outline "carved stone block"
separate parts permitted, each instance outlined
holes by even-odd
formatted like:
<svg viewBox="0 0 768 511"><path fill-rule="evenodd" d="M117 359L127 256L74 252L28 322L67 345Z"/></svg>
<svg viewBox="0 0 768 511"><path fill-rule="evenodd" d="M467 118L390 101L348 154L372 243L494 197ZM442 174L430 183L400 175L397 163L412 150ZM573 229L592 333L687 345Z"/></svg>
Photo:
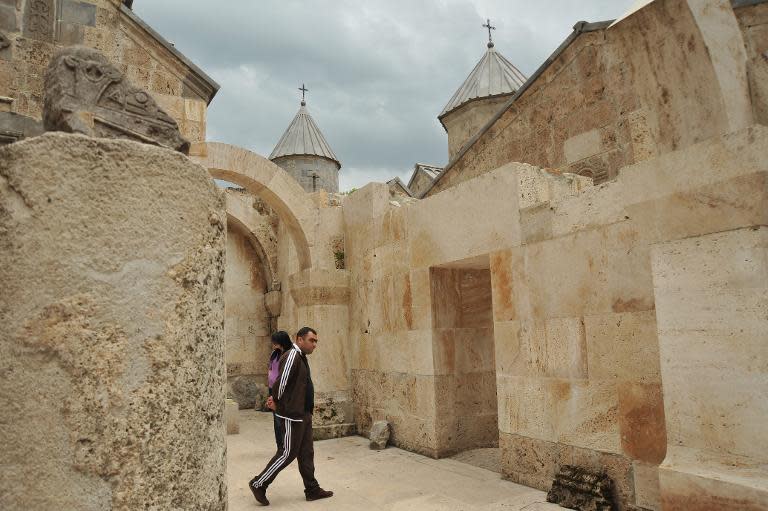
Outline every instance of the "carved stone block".
<svg viewBox="0 0 768 511"><path fill-rule="evenodd" d="M43 117L46 130L80 133L90 136L106 138L124 138L169 148L188 154L189 142L181 136L177 122L159 107L149 93L135 86L98 51L83 47L68 47L56 53L48 66L45 81L45 101Z"/></svg>
<svg viewBox="0 0 768 511"><path fill-rule="evenodd" d="M615 503L613 488L613 481L605 474L598 474L577 466L563 465L557 474L551 488L547 494L547 502L558 503L561 507L583 511L614 511L618 509Z"/></svg>
<svg viewBox="0 0 768 511"><path fill-rule="evenodd" d="M25 37L42 41L53 42L55 12L55 8L53 0L28 0L24 11L22 32Z"/></svg>

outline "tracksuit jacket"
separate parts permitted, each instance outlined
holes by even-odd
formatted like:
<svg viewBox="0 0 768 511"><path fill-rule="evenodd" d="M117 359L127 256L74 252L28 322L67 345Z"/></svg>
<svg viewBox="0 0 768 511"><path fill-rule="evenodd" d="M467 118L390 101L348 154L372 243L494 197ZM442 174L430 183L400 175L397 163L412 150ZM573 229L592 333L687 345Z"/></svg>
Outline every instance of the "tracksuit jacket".
<svg viewBox="0 0 768 511"><path fill-rule="evenodd" d="M288 350L281 356L279 376L273 387L273 397L276 402L276 416L286 419L301 422L306 414L311 414L313 409L314 394L309 367L306 357L294 343L292 350Z"/></svg>

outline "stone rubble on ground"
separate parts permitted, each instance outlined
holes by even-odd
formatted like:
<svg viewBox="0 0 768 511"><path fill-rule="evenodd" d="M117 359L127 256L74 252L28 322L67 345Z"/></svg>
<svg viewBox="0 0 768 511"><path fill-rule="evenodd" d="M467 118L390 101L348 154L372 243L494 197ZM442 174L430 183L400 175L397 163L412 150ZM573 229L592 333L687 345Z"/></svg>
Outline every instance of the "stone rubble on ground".
<svg viewBox="0 0 768 511"><path fill-rule="evenodd" d="M391 429L390 424L385 421L375 421L371 428L369 437L370 441L370 448L374 450L381 450L385 449L389 440Z"/></svg>

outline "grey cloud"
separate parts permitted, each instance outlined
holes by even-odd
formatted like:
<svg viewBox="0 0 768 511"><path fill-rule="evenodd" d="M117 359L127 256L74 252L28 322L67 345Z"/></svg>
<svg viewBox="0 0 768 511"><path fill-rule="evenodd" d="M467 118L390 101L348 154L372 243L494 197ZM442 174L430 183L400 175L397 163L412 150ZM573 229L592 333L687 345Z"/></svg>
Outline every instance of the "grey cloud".
<svg viewBox="0 0 768 511"><path fill-rule="evenodd" d="M497 27L493 34L497 49L529 76L565 38L578 20L594 21L619 17L633 0L558 0L534 2L491 0L296 1L226 0L217 4L202 0L136 0L134 10L223 86L209 109L208 139L239 145L267 156L298 109L300 83L308 84L308 107L342 163L341 186L358 186L370 180L383 181L395 176L407 179L415 161L444 165L447 159L447 136L435 117L484 52L487 34L480 25L488 16Z"/></svg>

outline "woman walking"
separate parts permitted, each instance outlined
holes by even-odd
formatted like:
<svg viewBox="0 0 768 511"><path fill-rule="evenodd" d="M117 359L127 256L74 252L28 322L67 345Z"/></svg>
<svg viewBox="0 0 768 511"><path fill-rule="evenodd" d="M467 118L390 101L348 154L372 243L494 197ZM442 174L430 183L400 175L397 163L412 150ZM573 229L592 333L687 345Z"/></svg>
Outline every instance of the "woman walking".
<svg viewBox="0 0 768 511"><path fill-rule="evenodd" d="M272 334L271 338L273 350L270 357L269 363L268 378L269 394L271 399L273 393L273 387L279 375L279 363L281 355L292 348L293 344L288 333L284 331L278 331ZM279 418L276 416L273 410L273 417L275 436L278 451L282 451L283 447L283 438L284 436Z"/></svg>

